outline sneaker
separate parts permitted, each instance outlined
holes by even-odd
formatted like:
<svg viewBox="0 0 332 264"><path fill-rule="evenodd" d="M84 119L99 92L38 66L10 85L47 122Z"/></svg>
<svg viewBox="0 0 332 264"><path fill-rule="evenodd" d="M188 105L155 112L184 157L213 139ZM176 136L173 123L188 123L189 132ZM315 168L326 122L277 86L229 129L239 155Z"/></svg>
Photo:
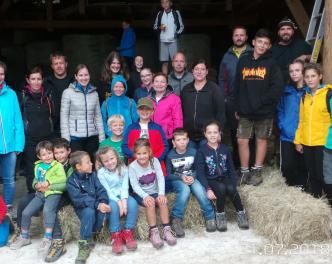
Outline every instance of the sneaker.
<svg viewBox="0 0 332 264"><path fill-rule="evenodd" d="M255 186L256 186L260 185L263 181L262 173L262 169L258 169L254 168L251 171L251 177L248 184Z"/></svg>
<svg viewBox="0 0 332 264"><path fill-rule="evenodd" d="M173 218L171 224L172 229L175 233L177 237L182 238L185 236L185 233L182 226L182 222L181 220L177 218Z"/></svg>
<svg viewBox="0 0 332 264"><path fill-rule="evenodd" d="M52 240L44 237L42 240L40 245L38 249L38 255L42 256L42 258L45 258L47 255L49 250L52 243Z"/></svg>
<svg viewBox="0 0 332 264"><path fill-rule="evenodd" d="M16 227L15 227L13 232L11 234L8 241L8 245L10 245L14 243L18 238L20 235L20 228Z"/></svg>
<svg viewBox="0 0 332 264"><path fill-rule="evenodd" d="M177 242L175 235L172 230L170 226L165 226L163 229L163 233L162 238L166 241L168 245L172 246L176 244Z"/></svg>
<svg viewBox="0 0 332 264"><path fill-rule="evenodd" d="M250 184L249 183L251 176L249 169L248 171L241 171L239 176L238 179L238 186L246 184Z"/></svg>
<svg viewBox="0 0 332 264"><path fill-rule="evenodd" d="M23 238L20 234L15 241L10 244L10 249L15 250L16 250L24 246L31 244L31 242L30 238Z"/></svg>
<svg viewBox="0 0 332 264"><path fill-rule="evenodd" d="M221 212L223 213L216 213L216 222L217 230L221 232L223 232L227 230L227 221L225 212Z"/></svg>
<svg viewBox="0 0 332 264"><path fill-rule="evenodd" d="M164 244L165 243L161 240L159 231L158 227L157 227L150 229L150 231L149 238L153 246L154 247L158 249L161 248Z"/></svg>
<svg viewBox="0 0 332 264"><path fill-rule="evenodd" d="M65 243L64 239L53 239L45 260L45 262L54 262L60 258L60 257L66 253L65 244Z"/></svg>
<svg viewBox="0 0 332 264"><path fill-rule="evenodd" d="M216 225L216 221L213 217L213 219L206 220L206 231L209 232L215 232L217 228Z"/></svg>
<svg viewBox="0 0 332 264"><path fill-rule="evenodd" d="M246 212L244 211L240 211L238 212L237 213L237 219L238 227L241 229L249 229L249 225L248 220L246 214Z"/></svg>
<svg viewBox="0 0 332 264"><path fill-rule="evenodd" d="M79 240L78 242L79 250L77 258L75 260L75 264L85 264L87 259L89 256L90 252L90 248L89 244L87 240Z"/></svg>
<svg viewBox="0 0 332 264"><path fill-rule="evenodd" d="M114 232L111 234L112 244L112 253L117 254L121 254L123 251L123 246L122 233L120 232Z"/></svg>
<svg viewBox="0 0 332 264"><path fill-rule="evenodd" d="M133 251L137 249L137 243L135 239L134 238L134 231L130 229L126 229L122 231L122 237L128 250L131 251Z"/></svg>

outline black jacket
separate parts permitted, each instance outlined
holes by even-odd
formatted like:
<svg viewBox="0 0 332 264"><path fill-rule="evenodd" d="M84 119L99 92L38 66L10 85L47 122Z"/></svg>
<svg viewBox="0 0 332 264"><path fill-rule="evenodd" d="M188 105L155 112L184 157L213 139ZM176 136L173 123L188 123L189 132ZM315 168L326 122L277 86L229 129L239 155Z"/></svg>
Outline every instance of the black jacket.
<svg viewBox="0 0 332 264"><path fill-rule="evenodd" d="M184 127L188 130L190 138L196 140L200 140L204 138L203 132L203 128L205 123L213 119L218 120L223 126L225 122L225 110L224 99L219 87L216 83L209 81L208 80L204 87L199 91L196 90L194 86L194 82L190 83L184 87L181 93L181 98L183 113L184 123Z"/></svg>
<svg viewBox="0 0 332 264"><path fill-rule="evenodd" d="M237 68L234 91L235 105L235 109L239 114L242 117L254 120L260 120L274 117L276 109L276 106L283 92L283 78L279 67L273 59L270 52L268 51L256 60L253 56L253 52L250 52L248 55L241 57L237 65Z"/></svg>

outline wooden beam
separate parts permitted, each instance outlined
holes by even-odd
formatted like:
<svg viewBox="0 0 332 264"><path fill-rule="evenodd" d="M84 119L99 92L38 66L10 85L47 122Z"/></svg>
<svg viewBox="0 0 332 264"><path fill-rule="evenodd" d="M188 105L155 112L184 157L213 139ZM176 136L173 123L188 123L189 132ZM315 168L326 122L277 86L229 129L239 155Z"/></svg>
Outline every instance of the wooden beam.
<svg viewBox="0 0 332 264"><path fill-rule="evenodd" d="M332 51L331 47L332 39L332 1L325 1L325 22L324 29L325 29L324 33L323 54L323 65L324 79L324 83L332 83L332 70L331 72L332 65Z"/></svg>
<svg viewBox="0 0 332 264"><path fill-rule="evenodd" d="M84 15L86 12L85 0L78 0L78 10L80 15Z"/></svg>
<svg viewBox="0 0 332 264"><path fill-rule="evenodd" d="M285 0L287 5L289 8L301 32L303 36L306 36L307 31L309 24L309 17L301 1L302 0Z"/></svg>

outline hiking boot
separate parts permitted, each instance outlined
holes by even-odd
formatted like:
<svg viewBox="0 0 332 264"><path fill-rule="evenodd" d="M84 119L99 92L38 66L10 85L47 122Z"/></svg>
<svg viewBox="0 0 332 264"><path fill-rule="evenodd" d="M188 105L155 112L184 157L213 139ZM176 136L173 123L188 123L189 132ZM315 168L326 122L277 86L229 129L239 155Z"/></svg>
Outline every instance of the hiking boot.
<svg viewBox="0 0 332 264"><path fill-rule="evenodd" d="M248 220L246 214L246 213L244 210L242 211L237 212L237 219L238 227L241 229L249 229L249 225Z"/></svg>
<svg viewBox="0 0 332 264"><path fill-rule="evenodd" d="M150 231L149 238L153 246L154 247L158 249L161 248L164 244L165 243L161 240L159 231L158 227L157 227L150 229Z"/></svg>
<svg viewBox="0 0 332 264"><path fill-rule="evenodd" d="M171 223L173 231L174 231L177 237L181 238L185 236L185 233L182 226L182 220L181 220L177 218L173 218Z"/></svg>
<svg viewBox="0 0 332 264"><path fill-rule="evenodd" d="M163 233L162 238L166 241L168 245L172 246L176 244L177 242L175 235L172 230L170 226L165 226L163 229Z"/></svg>
<svg viewBox="0 0 332 264"><path fill-rule="evenodd" d="M31 244L31 242L30 238L24 238L20 235L19 235L16 240L12 243L11 242L10 249L15 250L16 250L24 246Z"/></svg>
<svg viewBox="0 0 332 264"><path fill-rule="evenodd" d="M123 246L122 233L120 232L114 232L111 234L112 244L112 253L117 254L121 254L123 251Z"/></svg>
<svg viewBox="0 0 332 264"><path fill-rule="evenodd" d="M126 229L122 231L122 235L123 241L124 241L126 246L129 251L133 251L137 249L137 243L135 239L134 238L134 231L130 229Z"/></svg>
<svg viewBox="0 0 332 264"><path fill-rule="evenodd" d="M42 240L38 249L38 255L39 255L43 258L45 258L48 253L49 250L52 243L52 240L44 237Z"/></svg>
<svg viewBox="0 0 332 264"><path fill-rule="evenodd" d="M75 264L85 264L87 259L88 258L90 253L90 249L89 244L87 240L79 240L78 242L79 250L77 258L75 260Z"/></svg>
<svg viewBox="0 0 332 264"><path fill-rule="evenodd" d="M249 183L251 176L249 169L248 171L241 171L239 176L238 179L238 186L246 184L250 184Z"/></svg>
<svg viewBox="0 0 332 264"><path fill-rule="evenodd" d="M215 232L217 228L216 225L216 221L213 217L213 219L210 219L206 220L206 231L209 232Z"/></svg>
<svg viewBox="0 0 332 264"><path fill-rule="evenodd" d="M263 181L262 173L262 169L256 169L256 168L251 170L251 177L248 184L255 186L256 186L260 185Z"/></svg>
<svg viewBox="0 0 332 264"><path fill-rule="evenodd" d="M227 230L227 221L225 212L221 212L223 213L216 213L216 222L217 230L221 232L223 232Z"/></svg>
<svg viewBox="0 0 332 264"><path fill-rule="evenodd" d="M53 239L45 260L45 262L54 262L60 258L66 251L65 247L65 243L64 239Z"/></svg>

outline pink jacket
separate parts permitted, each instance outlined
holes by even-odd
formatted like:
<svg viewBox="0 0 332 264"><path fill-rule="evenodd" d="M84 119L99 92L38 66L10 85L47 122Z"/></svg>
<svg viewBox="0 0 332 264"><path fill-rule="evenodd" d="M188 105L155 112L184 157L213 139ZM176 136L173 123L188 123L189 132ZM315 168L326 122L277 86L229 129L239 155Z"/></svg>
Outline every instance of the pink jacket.
<svg viewBox="0 0 332 264"><path fill-rule="evenodd" d="M153 90L150 96L152 100L154 107L154 113L151 120L160 125L164 131L167 139L171 139L173 134L174 129L179 127L183 127L183 118L181 102L180 98L169 88L167 88L166 92L162 98L157 102L155 96L155 91Z"/></svg>

